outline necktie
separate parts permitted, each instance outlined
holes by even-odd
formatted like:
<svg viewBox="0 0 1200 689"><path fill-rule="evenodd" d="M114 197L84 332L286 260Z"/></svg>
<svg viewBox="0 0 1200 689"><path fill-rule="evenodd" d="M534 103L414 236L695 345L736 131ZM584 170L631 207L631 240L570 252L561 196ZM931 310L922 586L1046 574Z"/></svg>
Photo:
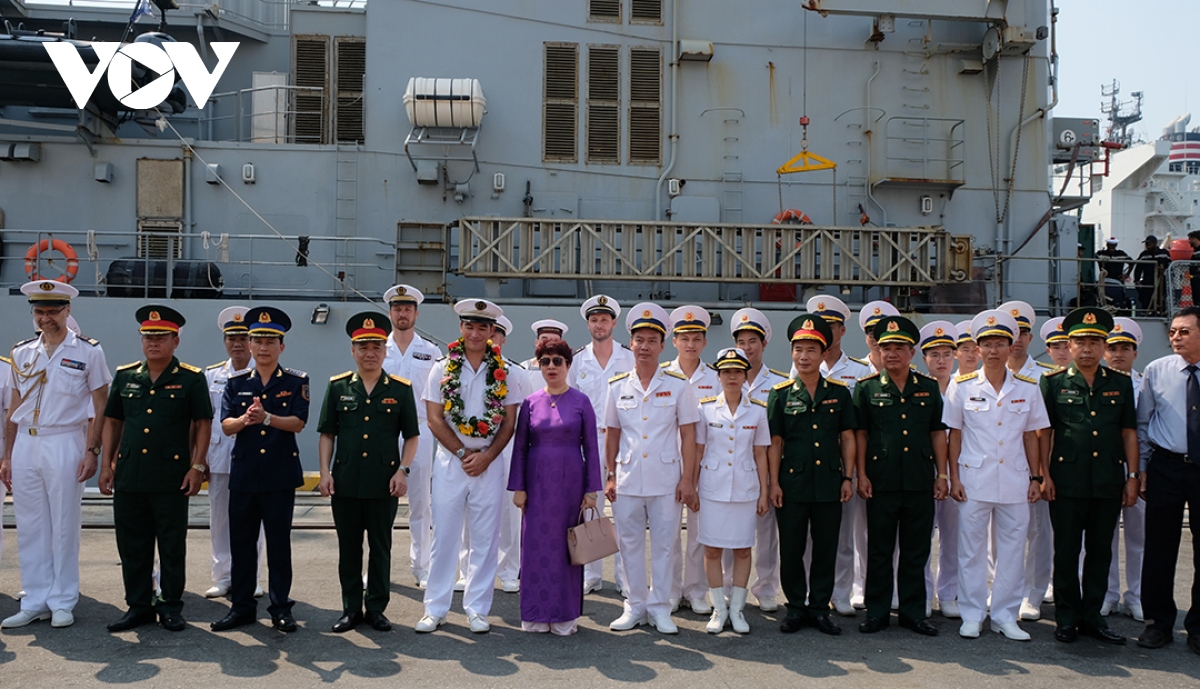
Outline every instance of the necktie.
<svg viewBox="0 0 1200 689"><path fill-rule="evenodd" d="M1188 374L1186 390L1186 402L1188 407L1186 411L1187 427L1187 451L1189 459L1196 461L1200 460L1200 381L1197 380L1196 375L1198 369L1197 365L1190 365L1185 368Z"/></svg>

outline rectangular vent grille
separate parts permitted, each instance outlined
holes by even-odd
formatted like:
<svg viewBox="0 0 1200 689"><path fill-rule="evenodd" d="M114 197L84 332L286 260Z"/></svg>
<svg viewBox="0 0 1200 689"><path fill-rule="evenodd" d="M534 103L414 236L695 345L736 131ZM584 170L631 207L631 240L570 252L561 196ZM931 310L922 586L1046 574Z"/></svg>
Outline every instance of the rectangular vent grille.
<svg viewBox="0 0 1200 689"><path fill-rule="evenodd" d="M589 21L608 21L619 22L621 16L620 7L621 5L620 0L589 0Z"/></svg>
<svg viewBox="0 0 1200 689"><path fill-rule="evenodd" d="M595 163L620 163L620 49L613 46L590 46L588 52L587 150L587 161Z"/></svg>
<svg viewBox="0 0 1200 689"><path fill-rule="evenodd" d="M630 55L629 161L633 163L661 163L662 75L662 57L660 49L632 49Z"/></svg>
<svg viewBox="0 0 1200 689"><path fill-rule="evenodd" d="M543 144L543 160L557 162L576 162L578 158L577 146L578 92L578 44L556 44L546 43L544 47Z"/></svg>
<svg viewBox="0 0 1200 689"><path fill-rule="evenodd" d="M296 91L292 108L293 113L293 140L297 143L328 143L326 122L328 117L327 112L329 36L298 36L294 38L293 69L295 86L317 89L322 91Z"/></svg>
<svg viewBox="0 0 1200 689"><path fill-rule="evenodd" d="M631 22L648 23L662 23L662 0L631 0Z"/></svg>
<svg viewBox="0 0 1200 689"><path fill-rule="evenodd" d="M334 117L336 141L340 143L360 143L365 141L363 105L364 79L366 62L365 41L360 38L337 38L336 43L336 106Z"/></svg>

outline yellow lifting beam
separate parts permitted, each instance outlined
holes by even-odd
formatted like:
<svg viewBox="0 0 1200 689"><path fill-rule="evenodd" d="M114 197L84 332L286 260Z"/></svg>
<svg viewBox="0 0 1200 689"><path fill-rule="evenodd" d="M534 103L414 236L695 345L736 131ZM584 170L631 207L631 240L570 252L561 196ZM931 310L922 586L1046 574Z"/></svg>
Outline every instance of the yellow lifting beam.
<svg viewBox="0 0 1200 689"><path fill-rule="evenodd" d="M836 169L836 163L824 157L809 151L806 148L777 169L778 175L794 173Z"/></svg>

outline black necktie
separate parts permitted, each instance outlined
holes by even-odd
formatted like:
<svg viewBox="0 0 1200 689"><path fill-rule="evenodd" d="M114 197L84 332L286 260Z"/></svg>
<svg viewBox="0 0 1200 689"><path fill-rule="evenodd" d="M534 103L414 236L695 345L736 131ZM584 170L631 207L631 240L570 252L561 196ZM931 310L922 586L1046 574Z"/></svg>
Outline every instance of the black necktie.
<svg viewBox="0 0 1200 689"><path fill-rule="evenodd" d="M1200 461L1200 383L1195 376L1198 369L1197 365L1189 365L1185 369L1188 375L1186 391L1187 447L1187 454L1192 461Z"/></svg>

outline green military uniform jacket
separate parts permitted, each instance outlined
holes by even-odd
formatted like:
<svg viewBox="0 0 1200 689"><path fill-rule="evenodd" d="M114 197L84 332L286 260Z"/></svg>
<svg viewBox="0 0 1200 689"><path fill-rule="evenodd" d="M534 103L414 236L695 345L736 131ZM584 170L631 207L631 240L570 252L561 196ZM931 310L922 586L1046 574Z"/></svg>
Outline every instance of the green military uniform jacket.
<svg viewBox="0 0 1200 689"><path fill-rule="evenodd" d="M344 498L380 499L389 497L389 481L400 466L399 437L410 438L419 436L419 426L411 383L403 378L382 374L369 395L357 372L345 372L331 378L322 407L317 432L335 436L335 452L330 469L337 497Z"/></svg>
<svg viewBox="0 0 1200 689"><path fill-rule="evenodd" d="M866 474L875 491L931 491L937 474L931 433L947 429L942 421L943 401L937 380L911 370L902 394L884 370L860 380L855 387L854 403L860 429L867 431Z"/></svg>
<svg viewBox="0 0 1200 689"><path fill-rule="evenodd" d="M213 413L205 376L201 369L174 359L153 383L145 362L136 362L118 367L111 385L105 411L106 417L122 421L124 425L117 453L114 488L119 491L142 492L177 492L191 466L190 428L193 421L212 419Z"/></svg>
<svg viewBox="0 0 1200 689"><path fill-rule="evenodd" d="M815 397L810 397L806 386L797 378L776 385L769 394L767 405L768 423L771 435L782 437L783 445L779 473L779 482L785 502L839 502L843 475L840 445L840 432L856 429L856 418L849 389L839 381L822 378L816 388Z"/></svg>
<svg viewBox="0 0 1200 689"><path fill-rule="evenodd" d="M1049 460L1049 472L1059 496L1070 498L1120 498L1127 479L1127 467L1121 429L1136 429L1136 411L1132 382L1129 375L1101 366L1095 375L1093 387L1089 388L1083 376L1073 363L1065 369L1045 374L1039 382L1053 433L1053 443Z"/></svg>

